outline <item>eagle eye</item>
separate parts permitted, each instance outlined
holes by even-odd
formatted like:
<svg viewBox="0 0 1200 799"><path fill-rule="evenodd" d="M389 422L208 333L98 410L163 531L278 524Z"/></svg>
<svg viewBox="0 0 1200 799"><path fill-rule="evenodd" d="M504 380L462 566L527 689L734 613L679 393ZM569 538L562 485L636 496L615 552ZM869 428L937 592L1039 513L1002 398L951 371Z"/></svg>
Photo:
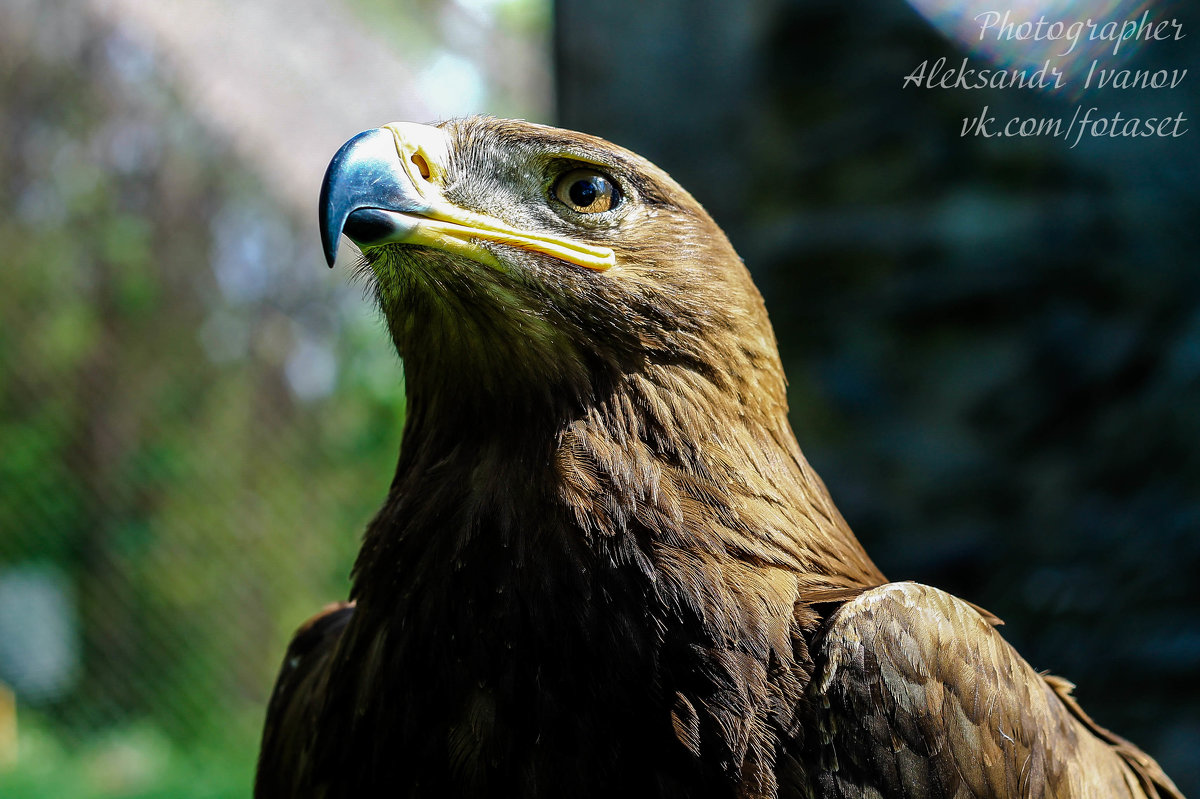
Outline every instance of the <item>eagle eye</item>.
<svg viewBox="0 0 1200 799"><path fill-rule="evenodd" d="M554 195L561 202L576 212L584 214L600 213L614 209L620 204L621 194L613 178L593 169L581 168L572 170L559 177L554 186Z"/></svg>

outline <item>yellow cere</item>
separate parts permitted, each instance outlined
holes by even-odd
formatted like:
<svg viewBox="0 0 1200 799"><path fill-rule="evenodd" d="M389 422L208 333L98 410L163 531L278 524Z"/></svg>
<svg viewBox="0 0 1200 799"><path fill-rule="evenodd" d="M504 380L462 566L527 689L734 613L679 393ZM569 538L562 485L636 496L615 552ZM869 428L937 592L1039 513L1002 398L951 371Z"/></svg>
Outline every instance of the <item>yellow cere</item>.
<svg viewBox="0 0 1200 799"><path fill-rule="evenodd" d="M494 256L476 240L491 241L542 253L575 265L599 271L607 270L616 264L615 253L611 248L575 241L565 237L514 228L493 217L463 209L443 200L442 190L448 153L447 138L442 130L429 126L400 122L383 126L395 135L398 157L427 204L421 211L422 219L414 230L404 238L406 243L425 245L468 257L495 268L503 268Z"/></svg>

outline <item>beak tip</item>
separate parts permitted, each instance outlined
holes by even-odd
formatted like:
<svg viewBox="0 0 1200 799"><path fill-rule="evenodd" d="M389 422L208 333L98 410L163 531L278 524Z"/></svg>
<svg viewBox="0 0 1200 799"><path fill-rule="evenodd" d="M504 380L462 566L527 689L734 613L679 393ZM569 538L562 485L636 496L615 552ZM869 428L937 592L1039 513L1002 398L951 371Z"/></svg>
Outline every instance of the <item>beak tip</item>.
<svg viewBox="0 0 1200 799"><path fill-rule="evenodd" d="M398 179L405 175L403 168L398 166L395 135L392 131L382 128L365 131L353 137L338 150L328 166L322 183L319 200L319 220L322 248L327 264L332 268L335 264L341 235L349 215L358 208L389 204L409 199L412 195L412 188L407 188Z"/></svg>
<svg viewBox="0 0 1200 799"><path fill-rule="evenodd" d="M338 247L338 242L335 240L331 242L327 241L323 242L323 251L328 267L332 269L335 265Z"/></svg>
<svg viewBox="0 0 1200 799"><path fill-rule="evenodd" d="M319 222L322 250L329 268L333 268L340 242L341 224L345 220L337 217L344 216L343 210L331 202L331 186L334 176L334 164L330 163L322 183L319 200Z"/></svg>

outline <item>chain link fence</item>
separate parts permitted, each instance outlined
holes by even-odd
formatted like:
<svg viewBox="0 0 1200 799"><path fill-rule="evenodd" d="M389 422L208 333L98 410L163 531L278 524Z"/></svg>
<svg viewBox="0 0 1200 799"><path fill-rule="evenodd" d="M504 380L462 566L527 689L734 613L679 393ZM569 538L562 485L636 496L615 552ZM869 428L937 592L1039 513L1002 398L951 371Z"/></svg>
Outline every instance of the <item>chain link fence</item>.
<svg viewBox="0 0 1200 799"><path fill-rule="evenodd" d="M0 429L0 789L1 796L230 796L248 794L263 708L290 631L325 602L344 597L360 532L387 489L403 417L402 372L379 321L357 288L325 270L306 220L293 220L176 95L158 58L119 29L97 22L68 3L0 10Z"/></svg>

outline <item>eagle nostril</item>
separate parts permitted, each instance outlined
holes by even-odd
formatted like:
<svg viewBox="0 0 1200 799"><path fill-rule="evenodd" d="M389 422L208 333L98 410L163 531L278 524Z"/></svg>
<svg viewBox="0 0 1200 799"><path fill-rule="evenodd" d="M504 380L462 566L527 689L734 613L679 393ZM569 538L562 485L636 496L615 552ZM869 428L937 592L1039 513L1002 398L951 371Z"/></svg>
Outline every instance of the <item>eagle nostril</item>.
<svg viewBox="0 0 1200 799"><path fill-rule="evenodd" d="M431 175L430 167L428 162L420 153L413 153L410 159L412 163L416 166L422 178L428 180Z"/></svg>

